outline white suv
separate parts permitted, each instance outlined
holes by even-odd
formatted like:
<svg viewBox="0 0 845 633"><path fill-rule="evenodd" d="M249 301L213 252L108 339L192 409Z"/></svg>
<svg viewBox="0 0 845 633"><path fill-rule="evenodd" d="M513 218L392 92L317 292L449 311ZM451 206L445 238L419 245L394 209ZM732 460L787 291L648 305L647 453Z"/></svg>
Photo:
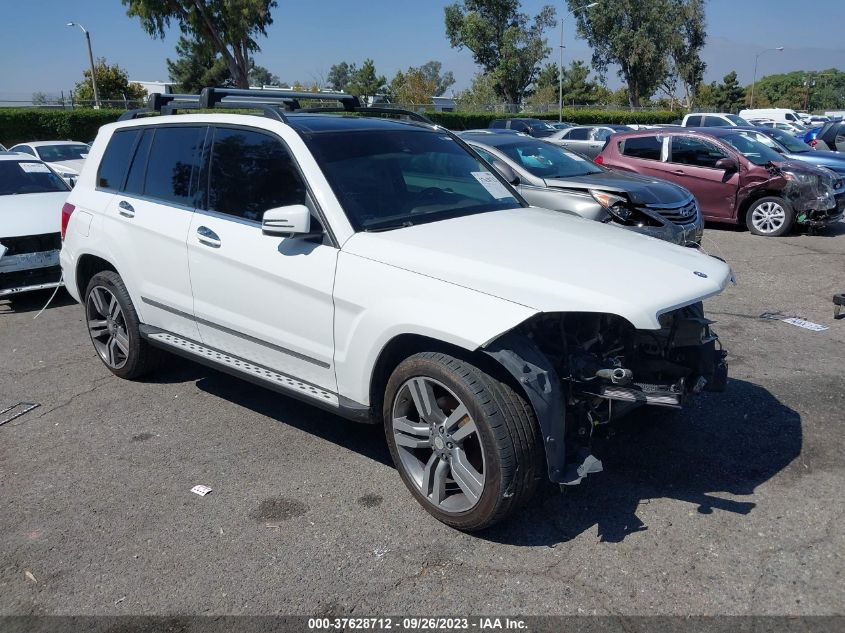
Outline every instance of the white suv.
<svg viewBox="0 0 845 633"><path fill-rule="evenodd" d="M731 275L728 265L700 252L566 214L529 207L508 183L454 134L424 122L310 113L286 114L264 105L272 117L243 114L187 114L146 118L103 126L63 213L61 262L68 291L83 304L93 345L107 367L118 377L134 379L156 367L166 349L358 421L383 423L393 460L410 491L434 517L463 530L481 529L505 517L529 497L545 471L553 483L573 484L602 467L589 448L591 429L644 404L678 408L686 397L705 389L721 390L727 378L725 355L702 313L701 300L722 291Z"/></svg>

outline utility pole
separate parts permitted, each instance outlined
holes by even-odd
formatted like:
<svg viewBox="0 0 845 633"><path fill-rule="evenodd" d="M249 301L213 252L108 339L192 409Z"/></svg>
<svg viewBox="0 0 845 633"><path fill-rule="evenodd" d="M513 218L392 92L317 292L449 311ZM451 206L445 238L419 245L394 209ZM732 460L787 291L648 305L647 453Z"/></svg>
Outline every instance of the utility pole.
<svg viewBox="0 0 845 633"><path fill-rule="evenodd" d="M87 44L87 48L91 72L92 84L95 104L93 108L99 109L101 105L99 98L96 80L96 71L92 49L90 34L81 24L70 22L65 25L71 27L76 26L82 30L85 36Z"/></svg>

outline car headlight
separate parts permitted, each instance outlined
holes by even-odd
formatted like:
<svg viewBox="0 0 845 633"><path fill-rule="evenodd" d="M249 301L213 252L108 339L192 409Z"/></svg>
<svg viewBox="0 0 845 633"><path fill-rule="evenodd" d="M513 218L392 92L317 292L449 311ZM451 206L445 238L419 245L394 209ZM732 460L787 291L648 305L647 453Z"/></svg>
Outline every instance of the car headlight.
<svg viewBox="0 0 845 633"><path fill-rule="evenodd" d="M800 184L809 185L817 184L818 178L816 175L807 173L788 171L784 170L783 174L786 179Z"/></svg>
<svg viewBox="0 0 845 633"><path fill-rule="evenodd" d="M590 195L606 210L612 215L622 221L627 221L631 218L632 210L628 207L627 200L623 197L610 193L593 190L589 190Z"/></svg>

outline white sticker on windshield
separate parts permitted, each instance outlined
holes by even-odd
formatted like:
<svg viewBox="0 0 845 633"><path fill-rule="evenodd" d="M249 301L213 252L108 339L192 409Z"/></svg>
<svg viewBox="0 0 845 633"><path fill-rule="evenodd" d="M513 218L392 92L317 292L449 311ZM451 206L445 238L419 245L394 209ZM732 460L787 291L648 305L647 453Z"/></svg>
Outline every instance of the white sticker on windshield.
<svg viewBox="0 0 845 633"><path fill-rule="evenodd" d="M512 195L504 185L490 172L471 172L477 181L495 198L500 199L513 197Z"/></svg>
<svg viewBox="0 0 845 633"><path fill-rule="evenodd" d="M27 173L50 173L49 168L45 165L41 163L21 162L19 164L22 170Z"/></svg>

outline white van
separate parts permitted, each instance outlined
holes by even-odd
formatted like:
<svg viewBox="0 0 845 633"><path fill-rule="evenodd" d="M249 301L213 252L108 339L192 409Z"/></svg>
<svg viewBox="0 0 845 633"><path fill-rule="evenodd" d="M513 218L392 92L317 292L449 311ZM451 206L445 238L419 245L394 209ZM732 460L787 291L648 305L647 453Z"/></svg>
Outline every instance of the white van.
<svg viewBox="0 0 845 633"><path fill-rule="evenodd" d="M754 118L759 119L766 118L771 119L776 122L780 122L789 123L800 127L804 127L804 123L800 115L795 110L784 108L771 108L767 109L748 109L740 111L739 116L747 120Z"/></svg>

